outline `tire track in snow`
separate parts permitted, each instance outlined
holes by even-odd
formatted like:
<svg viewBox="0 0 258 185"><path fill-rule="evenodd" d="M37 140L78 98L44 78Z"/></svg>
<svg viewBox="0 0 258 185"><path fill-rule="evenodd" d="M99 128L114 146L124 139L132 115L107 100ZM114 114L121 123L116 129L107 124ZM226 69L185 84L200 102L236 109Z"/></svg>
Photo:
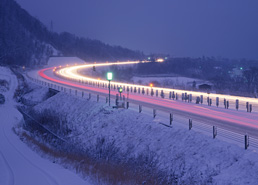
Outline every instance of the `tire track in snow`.
<svg viewBox="0 0 258 185"><path fill-rule="evenodd" d="M12 169L8 163L6 159L0 150L0 156L3 160L5 164L6 168L7 166L9 176L8 181L8 185L14 185L14 174Z"/></svg>
<svg viewBox="0 0 258 185"><path fill-rule="evenodd" d="M4 128L3 131L5 137L8 142L20 155L22 157L31 165L38 170L45 176L46 176L47 179L49 183L47 184L53 185L51 184L55 185L59 185L59 184L55 179L54 177L49 174L44 170L33 163L18 150L12 142L11 144L11 142L7 136Z"/></svg>

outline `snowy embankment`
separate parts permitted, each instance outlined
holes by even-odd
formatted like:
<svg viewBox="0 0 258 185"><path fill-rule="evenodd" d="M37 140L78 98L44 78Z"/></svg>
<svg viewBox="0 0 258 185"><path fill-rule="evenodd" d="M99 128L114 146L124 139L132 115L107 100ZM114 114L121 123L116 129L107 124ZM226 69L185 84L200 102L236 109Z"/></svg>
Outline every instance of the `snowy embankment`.
<svg viewBox="0 0 258 185"><path fill-rule="evenodd" d="M102 103L98 103L81 99L64 93L58 93L58 94L35 106L34 110L41 112L48 110L61 115L68 121L66 127L70 132L66 138L76 146L82 147L94 155L101 155L107 160L119 161L120 160L128 161L141 156L149 159L144 162L154 164L146 164L146 166L151 165L166 174L167 178L174 182L181 184L257 184L258 180L258 159L257 154L250 151L246 151L241 147L218 140L214 140L209 137L193 131L189 131L178 127L169 128L157 123L151 116L140 114L132 110L120 109L113 109Z"/></svg>
<svg viewBox="0 0 258 185"><path fill-rule="evenodd" d="M59 184L61 185L68 184L66 185L77 184L89 184L78 176L70 171L61 167L60 165L55 164L48 160L41 158L38 154L34 152L24 143L20 139L13 131L13 127L22 121L22 116L16 108L17 103L13 99L14 93L18 86L18 82L16 76L7 68L0 66L0 80L5 80L9 83L6 88L0 88L0 93L4 94L6 101L4 105L0 105L0 184L3 185L15 184L28 185L47 185L45 184L55 185Z"/></svg>

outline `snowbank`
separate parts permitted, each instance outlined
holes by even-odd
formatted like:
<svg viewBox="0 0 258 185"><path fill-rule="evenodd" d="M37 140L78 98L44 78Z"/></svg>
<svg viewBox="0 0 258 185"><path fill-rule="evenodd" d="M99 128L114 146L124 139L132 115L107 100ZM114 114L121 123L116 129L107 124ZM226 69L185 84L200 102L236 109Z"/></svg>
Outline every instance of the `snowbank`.
<svg viewBox="0 0 258 185"><path fill-rule="evenodd" d="M241 147L208 137L194 131L190 131L177 127L169 128L157 123L152 117L130 110L120 109L118 110L110 108L103 104L85 100L62 93L60 93L35 106L35 110L42 111L49 109L67 116L68 123L67 127L72 130L69 136L74 143L90 149L94 151L107 149L111 142L113 147L119 148L121 153L126 153L126 160L143 154L147 156L152 155L158 161L157 168L167 173L168 178L171 177L180 184L257 184L258 180L258 161L257 154L250 151L246 151ZM99 144L100 137L103 142Z"/></svg>

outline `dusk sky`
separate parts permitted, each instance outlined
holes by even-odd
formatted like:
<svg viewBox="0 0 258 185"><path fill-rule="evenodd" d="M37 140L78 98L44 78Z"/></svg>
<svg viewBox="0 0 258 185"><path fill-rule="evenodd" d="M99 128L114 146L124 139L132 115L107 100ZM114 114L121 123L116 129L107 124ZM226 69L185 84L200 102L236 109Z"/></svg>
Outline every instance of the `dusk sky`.
<svg viewBox="0 0 258 185"><path fill-rule="evenodd" d="M65 31L81 36L100 40L111 45L120 45L127 48L142 51L146 54L153 53L162 53L169 54L174 57L185 57L218 56L230 58L237 58L258 59L258 0L126 0L57 0L17 0L18 3L32 15L38 18L49 27L52 19L54 26L54 31L60 32Z"/></svg>

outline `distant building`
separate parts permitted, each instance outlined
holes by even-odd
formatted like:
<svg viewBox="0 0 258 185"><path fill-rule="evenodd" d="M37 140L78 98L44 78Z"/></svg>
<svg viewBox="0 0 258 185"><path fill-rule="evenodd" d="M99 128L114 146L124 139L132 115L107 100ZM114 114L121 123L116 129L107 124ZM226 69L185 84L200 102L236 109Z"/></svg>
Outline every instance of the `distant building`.
<svg viewBox="0 0 258 185"><path fill-rule="evenodd" d="M208 84L202 84L198 86L200 90L211 90L212 86Z"/></svg>

